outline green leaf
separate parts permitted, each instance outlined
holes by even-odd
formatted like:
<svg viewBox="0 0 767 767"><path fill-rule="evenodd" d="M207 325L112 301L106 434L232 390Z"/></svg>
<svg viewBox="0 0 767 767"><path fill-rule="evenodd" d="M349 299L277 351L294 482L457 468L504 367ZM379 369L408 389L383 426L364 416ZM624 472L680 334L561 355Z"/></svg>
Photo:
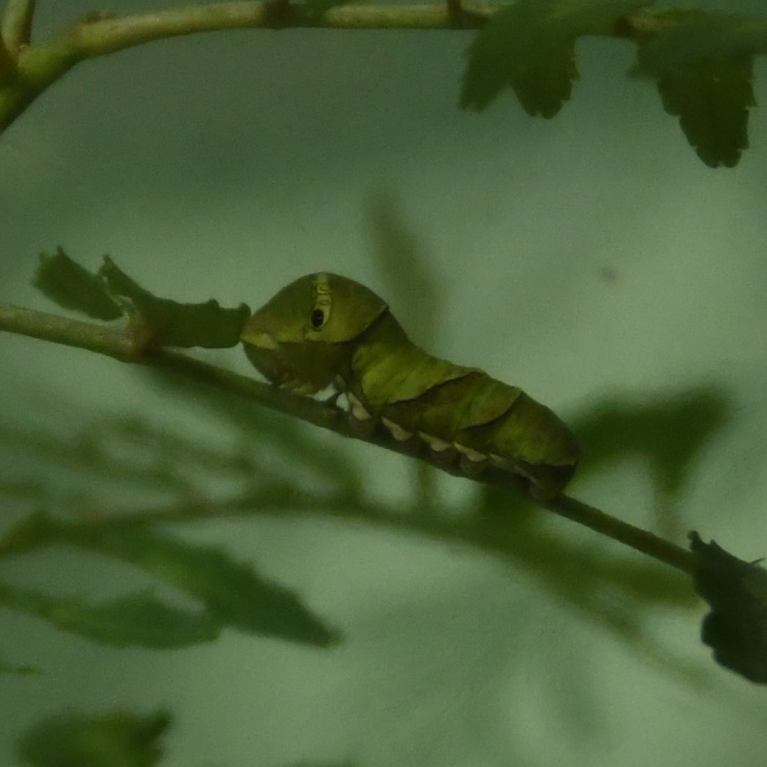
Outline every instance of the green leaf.
<svg viewBox="0 0 767 767"><path fill-rule="evenodd" d="M252 567L236 561L223 551L211 547L197 546L140 528L130 528L111 531L106 529L96 532L81 527L86 542L94 541L95 547L137 565L202 600L209 612L223 622L247 632L326 647L337 641L337 636L312 614L292 592L259 574Z"/></svg>
<svg viewBox="0 0 767 767"><path fill-rule="evenodd" d="M621 460L630 455L640 456L648 462L659 490L668 497L678 497L695 466L695 460L729 422L731 410L729 397L724 391L711 387L702 387L667 395L640 400L625 396L606 399L572 422L573 429L582 446L584 458L578 473L592 472Z"/></svg>
<svg viewBox="0 0 767 767"><path fill-rule="evenodd" d="M208 613L218 621L249 633L273 637L327 648L337 643L341 637L310 612L293 592L259 574L253 567L236 561L223 551L212 547L199 546L139 527L105 523L71 523L55 519L43 513L35 513L11 529L3 539L5 553L18 553L44 545L65 543L106 554L130 563L151 573L202 601Z"/></svg>
<svg viewBox="0 0 767 767"><path fill-rule="evenodd" d="M129 301L145 329L149 333L154 345L164 345L188 348L196 346L208 348L232 347L238 344L241 329L251 310L244 304L235 309L224 309L213 299L201 304L183 304L167 299L156 297L141 287L117 267L110 258L105 257L103 267L98 271L113 296Z"/></svg>
<svg viewBox="0 0 767 767"><path fill-rule="evenodd" d="M690 548L698 556L698 565L694 573L694 580L697 592L710 606L711 610L704 619L702 629L702 641L713 649L715 660L721 665L756 683L767 684L767 571L754 562L746 562L733 556L712 541L705 545L696 532L690 534Z"/></svg>
<svg viewBox="0 0 767 767"><path fill-rule="evenodd" d="M121 307L114 301L99 278L71 259L62 249L58 247L56 255L50 256L42 252L40 262L33 281L34 286L60 306L81 312L90 317L105 320L118 319L123 313Z"/></svg>
<svg viewBox="0 0 767 767"><path fill-rule="evenodd" d="M684 21L639 43L639 70L656 79L666 112L679 117L681 126L689 142L707 165L714 167L721 165L731 167L737 164L742 151L748 147L747 127L749 108L755 105L753 89L753 54L767 51L767 22L742 15L701 12L689 15Z"/></svg>
<svg viewBox="0 0 767 767"><path fill-rule="evenodd" d="M137 646L158 649L186 646L216 639L220 630L221 623L206 613L194 613L171 607L157 600L147 592L119 598L99 605L91 605L78 598L57 597L0 583L0 604L42 618L58 628L101 643L118 646Z"/></svg>
<svg viewBox="0 0 767 767"><path fill-rule="evenodd" d="M93 716L73 714L62 715L47 719L31 728L19 741L17 751L22 762L30 767L153 767L162 757L162 750L159 740L171 723L170 715L162 711L144 716L118 711L107 715Z"/></svg>
<svg viewBox="0 0 767 767"><path fill-rule="evenodd" d="M477 34L468 51L469 61L464 77L460 103L463 108L485 109L506 86L513 88L526 113L552 118L570 97L573 82L578 76L575 60L575 42L577 37L611 30L620 18L649 3L645 0L519 0L497 12Z"/></svg>

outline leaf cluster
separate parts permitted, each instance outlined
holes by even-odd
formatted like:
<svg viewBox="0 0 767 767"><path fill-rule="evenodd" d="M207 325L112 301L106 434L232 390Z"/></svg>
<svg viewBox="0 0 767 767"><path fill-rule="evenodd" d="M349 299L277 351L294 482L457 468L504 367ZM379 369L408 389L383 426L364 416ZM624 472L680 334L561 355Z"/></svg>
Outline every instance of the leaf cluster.
<svg viewBox="0 0 767 767"><path fill-rule="evenodd" d="M586 35L620 34L629 16L652 20L652 31L633 33L637 48L637 63L633 73L654 80L666 111L679 118L683 132L702 160L709 166L734 166L748 145L747 125L750 108L755 105L752 83L754 56L767 53L767 19L731 13L696 10L650 10L651 3L641 0L518 0L497 12L476 36L468 51L469 60L462 85L461 106L482 111L506 88L511 88L528 114L552 118L570 97L577 75L576 42Z"/></svg>

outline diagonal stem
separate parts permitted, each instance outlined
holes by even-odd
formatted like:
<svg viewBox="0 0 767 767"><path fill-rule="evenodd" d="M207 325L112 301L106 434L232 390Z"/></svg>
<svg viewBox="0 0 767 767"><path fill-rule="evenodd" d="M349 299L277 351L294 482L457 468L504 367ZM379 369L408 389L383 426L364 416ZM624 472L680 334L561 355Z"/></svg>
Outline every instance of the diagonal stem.
<svg viewBox="0 0 767 767"><path fill-rule="evenodd" d="M330 405L283 391L269 385L182 354L162 349L144 350L128 333L92 323L81 322L58 316L0 304L0 330L81 348L115 358L121 361L141 364L205 383L248 399L261 405L351 438L361 440L398 453L425 461L452 475L466 477L457 466L444 464L439 457L421 453L381 432L360 432L360 426ZM531 501L545 508L684 572L693 573L697 559L694 554L650 532L630 524L576 499L563 495L547 502ZM522 483L513 475L498 470L490 469L471 480L500 486L519 492L524 489Z"/></svg>

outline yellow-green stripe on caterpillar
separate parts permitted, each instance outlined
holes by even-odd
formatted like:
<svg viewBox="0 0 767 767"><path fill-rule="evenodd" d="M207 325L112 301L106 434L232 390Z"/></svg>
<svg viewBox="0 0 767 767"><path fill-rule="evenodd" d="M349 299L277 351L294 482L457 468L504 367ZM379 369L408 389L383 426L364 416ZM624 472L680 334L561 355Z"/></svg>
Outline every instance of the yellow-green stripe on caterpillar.
<svg viewBox="0 0 767 767"><path fill-rule="evenodd" d="M240 335L250 362L272 383L300 394L313 394L331 385L347 394L352 416L360 420L377 419L398 441L419 437L435 453L457 452L468 473L473 473L491 464L527 479L531 496L547 499L560 493L573 474L580 453L571 430L552 412L516 387L499 382L478 369L459 366L430 355L412 343L383 300L364 285L332 273L320 273L303 276L278 292L270 301L251 315Z"/></svg>

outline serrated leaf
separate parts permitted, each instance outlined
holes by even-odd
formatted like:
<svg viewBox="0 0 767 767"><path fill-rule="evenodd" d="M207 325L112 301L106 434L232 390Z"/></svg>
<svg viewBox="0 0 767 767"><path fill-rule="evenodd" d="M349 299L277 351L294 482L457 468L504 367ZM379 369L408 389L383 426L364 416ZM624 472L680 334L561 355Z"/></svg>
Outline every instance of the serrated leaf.
<svg viewBox="0 0 767 767"><path fill-rule="evenodd" d="M105 644L117 646L138 646L157 649L182 647L216 639L220 631L221 623L207 613L195 613L168 606L148 593L141 593L120 598L97 605L89 604L82 599L55 596L36 591L13 587L7 584L0 584L0 604L38 617L65 631Z"/></svg>
<svg viewBox="0 0 767 767"><path fill-rule="evenodd" d="M721 665L756 683L767 684L767 571L756 563L743 561L732 555L712 541L707 544L693 531L690 535L690 548L697 556L697 567L694 573L694 580L697 592L710 606L711 610L704 619L702 629L702 641L713 649L715 660Z"/></svg>
<svg viewBox="0 0 767 767"><path fill-rule="evenodd" d="M118 319L123 313L121 307L112 299L101 280L69 257L62 248L58 248L55 255L40 254L40 263L32 283L49 298L60 306L83 313L92 318L106 320Z"/></svg>
<svg viewBox="0 0 767 767"><path fill-rule="evenodd" d="M552 118L570 97L573 82L578 76L575 60L575 42L577 37L610 30L620 18L648 4L645 0L519 0L494 14L490 20L477 34L468 51L469 61L464 77L460 103L463 108L484 109L507 87L512 87L526 113Z"/></svg>
<svg viewBox="0 0 767 767"><path fill-rule="evenodd" d="M639 69L655 79L667 112L679 117L681 126L689 142L707 165L714 167L721 165L731 167L737 164L742 151L748 147L747 127L749 108L755 105L753 89L753 54L767 50L767 22L740 15L717 13L697 13L680 23L641 42L639 49Z"/></svg>
<svg viewBox="0 0 767 767"><path fill-rule="evenodd" d="M145 716L119 711L105 715L91 716L79 714L65 714L46 719L28 730L18 743L17 752L22 762L30 767L153 767L163 755L159 740L170 725L171 719L168 713L161 711Z"/></svg>
<svg viewBox="0 0 767 767"><path fill-rule="evenodd" d="M63 522L43 513L35 513L12 528L3 539L5 551L17 553L42 545L65 543L101 552L140 567L202 601L208 613L220 622L253 634L268 636L321 647L328 647L339 642L339 635L313 614L293 592L258 573L255 568L235 560L222 550L188 543L141 527L90 523Z"/></svg>
<svg viewBox="0 0 767 767"><path fill-rule="evenodd" d="M245 303L234 309L224 309L213 299L201 304L184 304L155 296L140 286L117 267L110 258L105 257L103 265L98 272L112 295L129 301L155 345L162 346L220 348L235 346L239 343L239 334L250 312Z"/></svg>

